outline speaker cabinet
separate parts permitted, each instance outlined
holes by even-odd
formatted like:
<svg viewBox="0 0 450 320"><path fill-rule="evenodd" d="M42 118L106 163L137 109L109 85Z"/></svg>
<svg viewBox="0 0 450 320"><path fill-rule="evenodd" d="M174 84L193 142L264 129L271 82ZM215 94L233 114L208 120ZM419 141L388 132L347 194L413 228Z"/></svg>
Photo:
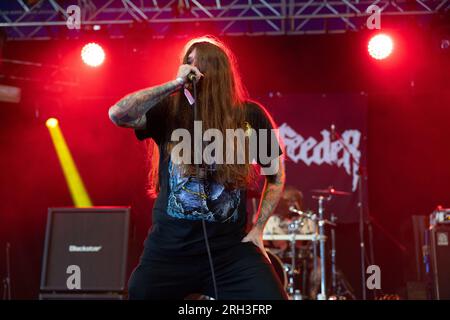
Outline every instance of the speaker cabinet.
<svg viewBox="0 0 450 320"><path fill-rule="evenodd" d="M434 297L439 300L450 300L450 246L449 242L450 232L450 224L437 224L430 229L431 240L431 263L433 272L434 288Z"/></svg>
<svg viewBox="0 0 450 320"><path fill-rule="evenodd" d="M79 294L84 293L124 292L126 288L126 273L130 211L129 207L92 207L88 208L49 208L48 215L40 286L41 292L41 298L49 299L48 292ZM60 294L60 298L68 297ZM99 295L100 298L105 296Z"/></svg>

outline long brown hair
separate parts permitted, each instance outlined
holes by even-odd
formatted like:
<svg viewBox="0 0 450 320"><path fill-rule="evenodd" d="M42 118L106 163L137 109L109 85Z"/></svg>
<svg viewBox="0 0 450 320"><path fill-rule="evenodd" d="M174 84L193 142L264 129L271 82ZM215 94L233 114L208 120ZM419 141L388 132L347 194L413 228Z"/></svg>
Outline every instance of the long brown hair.
<svg viewBox="0 0 450 320"><path fill-rule="evenodd" d="M199 117L202 121L203 130L212 129L218 129L226 137L226 129L245 129L245 103L248 99L248 94L242 83L237 68L236 59L230 50L219 40L210 36L193 39L186 44L182 56L182 64L188 64L188 57L195 48L196 60L195 66L205 75L197 84L197 107ZM228 188L241 188L247 186L254 174L254 170L247 160L244 164L218 164L213 176L215 181L224 185ZM173 126L171 129L180 128L192 129L193 121L192 112L181 90L170 97L169 112L168 116ZM153 146L149 148L150 167L149 176L149 193L154 196L159 191L158 170L158 164L159 156L158 151L153 142ZM195 175L195 165L182 164L184 175ZM236 141L232 141L235 145L235 160L238 152L243 152L236 149ZM173 144L169 143L167 149L169 155Z"/></svg>

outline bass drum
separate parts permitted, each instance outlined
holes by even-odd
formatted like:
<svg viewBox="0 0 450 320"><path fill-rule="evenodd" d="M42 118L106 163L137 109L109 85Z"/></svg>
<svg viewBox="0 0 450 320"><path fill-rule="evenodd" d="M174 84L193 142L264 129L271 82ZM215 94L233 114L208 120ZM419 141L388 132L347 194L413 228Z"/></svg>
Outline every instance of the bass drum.
<svg viewBox="0 0 450 320"><path fill-rule="evenodd" d="M285 290L287 289L288 280L286 271L283 263L281 259L269 249L265 249L273 266L276 274L282 285Z"/></svg>

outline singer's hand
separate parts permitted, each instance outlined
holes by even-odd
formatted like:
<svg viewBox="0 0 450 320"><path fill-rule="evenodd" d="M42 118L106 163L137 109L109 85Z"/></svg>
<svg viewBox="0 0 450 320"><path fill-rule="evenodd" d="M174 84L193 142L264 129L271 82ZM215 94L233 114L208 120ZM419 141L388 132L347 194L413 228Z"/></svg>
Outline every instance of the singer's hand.
<svg viewBox="0 0 450 320"><path fill-rule="evenodd" d="M196 75L196 79L197 81L201 79L200 78L204 76L198 69L197 67L188 64L184 64L180 66L178 70L177 78L181 78L185 81L183 82L187 82L187 77L191 72L195 74Z"/></svg>
<svg viewBox="0 0 450 320"><path fill-rule="evenodd" d="M241 241L242 242L250 242L254 244L254 245L258 247L263 255L268 261L270 264L270 259L265 249L263 241L263 235L262 231L258 228L257 227L253 227L250 231Z"/></svg>

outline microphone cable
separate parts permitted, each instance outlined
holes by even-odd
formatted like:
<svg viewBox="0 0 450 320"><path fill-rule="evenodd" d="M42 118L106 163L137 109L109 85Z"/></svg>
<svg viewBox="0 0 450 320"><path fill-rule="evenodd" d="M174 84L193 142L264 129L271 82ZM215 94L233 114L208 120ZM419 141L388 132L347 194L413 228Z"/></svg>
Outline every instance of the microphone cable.
<svg viewBox="0 0 450 320"><path fill-rule="evenodd" d="M218 300L218 293L215 274L214 266L207 233L205 219L201 218L204 238L210 267L213 285L215 300ZM194 99L193 108L194 106L194 128L195 126L195 121L198 120L197 99L197 94L196 81L195 77L188 75L188 79L192 82ZM200 210L203 215L203 207L201 201L201 195L200 180L204 185L204 182L200 178L199 164L195 164L196 168L196 172L198 184L198 192L200 199ZM201 150L203 150L203 140L201 146ZM204 191L206 189L203 184ZM207 194L205 200L207 202ZM195 161L195 155L194 158ZM194 143L195 145L195 140Z"/></svg>

